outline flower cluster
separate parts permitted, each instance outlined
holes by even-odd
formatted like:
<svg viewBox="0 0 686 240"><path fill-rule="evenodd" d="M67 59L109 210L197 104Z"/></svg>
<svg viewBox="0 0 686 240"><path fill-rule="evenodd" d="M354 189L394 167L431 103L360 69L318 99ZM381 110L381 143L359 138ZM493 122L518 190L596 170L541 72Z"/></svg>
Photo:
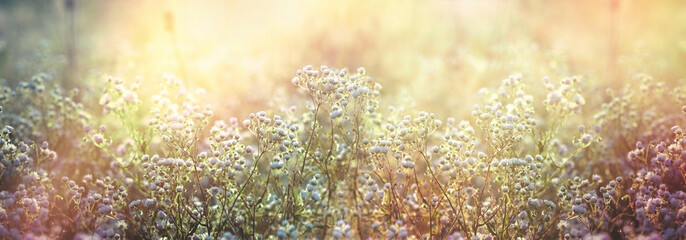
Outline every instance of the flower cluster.
<svg viewBox="0 0 686 240"><path fill-rule="evenodd" d="M136 94L143 81L137 78L129 86L124 79L108 77L99 104L105 116L92 119L78 103L58 90L47 90L48 76L40 75L14 89L4 88L1 95L0 171L0 238L86 238L123 239L127 238L216 239L367 239L475 239L627 237L634 238L645 236L677 238L686 234L686 150L686 135L675 118L663 119L656 115L637 116L633 104L644 97L628 94L603 105L592 129L572 116L585 116L582 77L563 78L557 85L547 78L542 79L545 89L530 89L523 75L508 76L496 90L482 89L482 102L470 108L472 116L459 120L434 113L396 107L382 108L381 87L362 67L350 73L347 69L307 66L298 70L291 82L304 93L304 105L253 112L241 119L216 116L212 106L197 103L195 92L187 89L179 78L166 74L159 93L147 101ZM678 126L652 125L645 135L615 134L616 127L633 126L636 122L653 123L664 121ZM619 172L595 168L603 156L622 156L609 165L627 161ZM614 146L630 137L636 138L623 154L616 155ZM643 79L642 92L667 91L662 87ZM682 90L673 90L670 96L680 102ZM644 105L654 113L668 114L654 106Z"/></svg>

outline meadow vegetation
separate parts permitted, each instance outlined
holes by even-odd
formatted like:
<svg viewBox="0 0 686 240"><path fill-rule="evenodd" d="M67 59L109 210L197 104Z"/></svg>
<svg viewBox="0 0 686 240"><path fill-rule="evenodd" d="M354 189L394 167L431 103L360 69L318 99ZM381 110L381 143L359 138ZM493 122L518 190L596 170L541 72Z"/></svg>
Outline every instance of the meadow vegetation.
<svg viewBox="0 0 686 240"><path fill-rule="evenodd" d="M684 10L675 0L659 4L616 0L598 1L541 1L321 2L307 1L296 4L256 1L208 1L205 5L189 1L94 2L73 0L45 1L0 1L0 239L683 239L686 234L686 94L683 63L686 51Z"/></svg>
<svg viewBox="0 0 686 240"><path fill-rule="evenodd" d="M242 118L216 119L212 107L196 101L196 92L186 89L180 79L170 75L162 76L165 83L151 99L141 99L136 92L146 81L106 77L99 103L104 114L119 120L109 124L92 116L73 98L77 91L63 92L48 75L40 74L14 88L2 89L2 199L0 235L10 238L61 238L95 236L99 238L246 239L315 238L530 239L602 237L606 238L650 236L677 238L686 234L685 162L686 133L682 130L683 108L666 108L645 100L659 94L661 101L682 102L686 96L683 88L670 89L644 75L620 93L609 92L612 98L599 109L587 109L582 78L576 76L555 80L544 77L536 81L516 74L505 78L500 85L480 90L483 101L473 106L471 118L455 119L378 100L383 88L363 67L354 70L307 66L297 70L291 82L301 93L298 104L256 112ZM596 110L596 118L571 122L575 114ZM59 155L54 149L69 149ZM576 131L562 131L576 125Z"/></svg>

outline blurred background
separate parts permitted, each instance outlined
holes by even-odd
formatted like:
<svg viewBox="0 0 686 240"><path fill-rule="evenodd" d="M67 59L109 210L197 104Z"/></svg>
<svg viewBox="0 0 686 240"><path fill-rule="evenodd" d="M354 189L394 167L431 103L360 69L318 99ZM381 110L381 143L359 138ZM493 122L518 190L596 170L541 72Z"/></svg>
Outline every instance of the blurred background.
<svg viewBox="0 0 686 240"><path fill-rule="evenodd" d="M465 115L478 100L477 90L484 87L496 87L501 80L515 73L522 73L535 88L543 76L555 79L576 75L585 78L588 97L606 88L620 88L639 73L647 73L660 80L674 85L686 83L686 8L680 0L650 1L628 0L444 0L422 1L261 1L209 0L200 2L188 0L127 0L105 1L69 0L0 0L0 76L3 84L10 85L27 80L38 71L48 73L66 89L78 88L97 97L104 76L111 75L130 81L139 76L143 78L142 95L154 93L165 72L182 78L187 86L207 89L203 101L213 105L221 115L242 117L248 112L264 109L275 101L298 93L289 82L296 70L308 64L353 69L363 67L384 86L383 98L394 105L404 104L439 113L444 117Z"/></svg>

